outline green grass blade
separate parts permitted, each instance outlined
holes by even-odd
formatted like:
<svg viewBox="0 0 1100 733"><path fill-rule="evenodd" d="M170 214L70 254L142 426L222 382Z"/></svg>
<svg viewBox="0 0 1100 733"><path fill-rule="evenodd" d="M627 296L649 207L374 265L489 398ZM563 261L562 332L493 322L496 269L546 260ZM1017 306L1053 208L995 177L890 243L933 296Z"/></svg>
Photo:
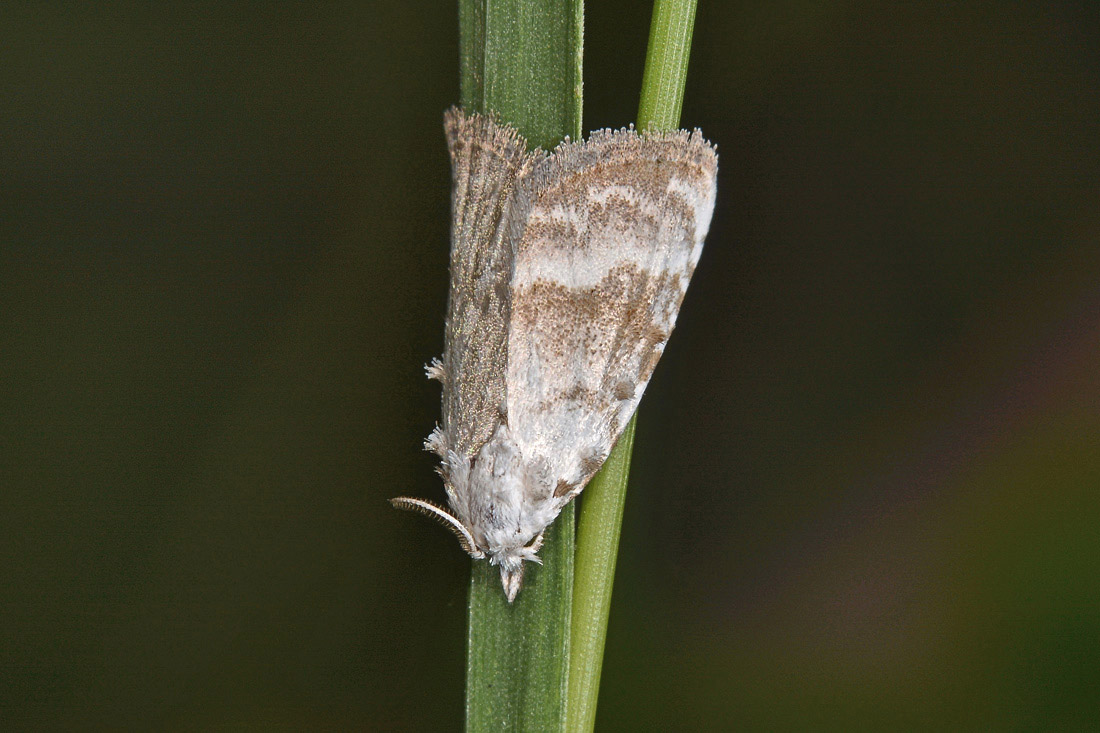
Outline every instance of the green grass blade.
<svg viewBox="0 0 1100 733"><path fill-rule="evenodd" d="M613 580L636 420L632 419L604 466L584 491L578 527L571 640L567 730L571 732L593 731ZM637 123L639 129L678 129L696 7L696 0L655 0Z"/></svg>
<svg viewBox="0 0 1100 733"><path fill-rule="evenodd" d="M466 729L471 733L486 731L558 731L564 729L566 688L568 676L574 547L574 511L570 505L549 529L540 555L545 565L527 567L524 585L513 606L505 601L497 568L475 561L470 584L466 703ZM581 52L583 12L582 0L525 0L485 1L459 0L461 102L468 111L491 111L520 130L532 146L551 147L566 136L580 137L581 108Z"/></svg>
<svg viewBox="0 0 1100 733"><path fill-rule="evenodd" d="M460 0L460 75L462 104L467 110L496 112L500 118L516 127L527 139L530 145L550 149L566 136L577 138L581 136L583 1L579 0L495 0L491 3Z"/></svg>
<svg viewBox="0 0 1100 733"><path fill-rule="evenodd" d="M570 653L571 657L568 698L568 731L591 731L594 725L597 699L610 606L610 601L635 429L635 420L631 419L615 448L599 472L585 489L578 524Z"/></svg>
<svg viewBox="0 0 1100 733"><path fill-rule="evenodd" d="M638 114L638 129L674 130L679 128L680 118L696 10L696 0L655 0Z"/></svg>
<svg viewBox="0 0 1100 733"><path fill-rule="evenodd" d="M475 562L472 573L469 605L466 729L472 733L486 731L562 731L568 670L569 621L573 557L574 513L568 510L547 530L546 541L540 553L544 566L528 565L523 588L513 605L509 606L502 591L498 569L483 561Z"/></svg>

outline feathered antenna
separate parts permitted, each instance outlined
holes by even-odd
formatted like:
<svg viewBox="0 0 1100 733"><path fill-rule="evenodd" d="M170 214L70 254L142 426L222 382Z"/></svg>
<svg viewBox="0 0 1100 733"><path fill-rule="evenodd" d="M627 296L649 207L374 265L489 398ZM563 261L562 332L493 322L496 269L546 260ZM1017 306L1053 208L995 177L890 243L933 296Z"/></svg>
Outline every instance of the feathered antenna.
<svg viewBox="0 0 1100 733"><path fill-rule="evenodd" d="M397 497L390 500L391 505L397 508L419 513L434 519L452 531L456 536L463 550L476 559L481 559L485 557L484 553L476 548L474 540L470 532L460 521L444 508L434 503L424 500L406 497Z"/></svg>

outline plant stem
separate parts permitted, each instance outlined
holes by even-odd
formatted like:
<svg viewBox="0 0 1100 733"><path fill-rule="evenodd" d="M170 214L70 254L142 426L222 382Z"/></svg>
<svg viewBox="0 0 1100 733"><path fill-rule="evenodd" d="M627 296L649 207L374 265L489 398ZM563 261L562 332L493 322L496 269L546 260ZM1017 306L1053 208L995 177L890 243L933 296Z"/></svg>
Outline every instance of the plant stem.
<svg viewBox="0 0 1100 733"><path fill-rule="evenodd" d="M570 504L548 530L540 554L543 566L528 564L523 589L512 606L504 598L498 570L485 562L474 562L470 585L465 729L471 733L486 731L563 731L568 673L574 549L574 510ZM459 0L461 100L467 111L494 112L501 120L515 126L532 145L551 148L565 136L580 137L583 1L577 0Z"/></svg>
<svg viewBox="0 0 1100 733"><path fill-rule="evenodd" d="M614 575L636 418L632 418L604 466L584 490L578 527L571 632L567 730L571 732L593 731ZM696 8L696 0L655 0L637 123L639 129L673 130L678 128Z"/></svg>
<svg viewBox="0 0 1100 733"><path fill-rule="evenodd" d="M573 615L571 628L569 692L567 706L569 731L589 731L593 730L605 641L609 616L611 594L635 429L635 420L631 419L605 464L585 489L578 524L574 585Z"/></svg>
<svg viewBox="0 0 1100 733"><path fill-rule="evenodd" d="M495 0L491 3L474 0L460 0L460 75L462 104L468 111L495 112L501 120L517 128L526 138L530 147L552 148L566 136L577 139L581 136L583 0Z"/></svg>
<svg viewBox="0 0 1100 733"><path fill-rule="evenodd" d="M655 0L638 114L637 125L639 129L674 130L679 128L683 96L685 86L696 8L696 0Z"/></svg>

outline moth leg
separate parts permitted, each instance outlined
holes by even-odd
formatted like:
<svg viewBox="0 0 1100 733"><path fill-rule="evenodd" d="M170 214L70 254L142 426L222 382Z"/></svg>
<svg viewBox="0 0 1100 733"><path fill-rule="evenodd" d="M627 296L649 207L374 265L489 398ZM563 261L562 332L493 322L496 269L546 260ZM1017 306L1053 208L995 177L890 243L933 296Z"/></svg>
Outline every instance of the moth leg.
<svg viewBox="0 0 1100 733"><path fill-rule="evenodd" d="M446 374L442 362L437 358L433 358L430 363L425 366L425 371L427 378L436 380L442 383L446 382Z"/></svg>
<svg viewBox="0 0 1100 733"><path fill-rule="evenodd" d="M537 552L541 549L544 539L545 530L537 535L530 543L522 548L521 553L523 559L535 562L541 565L543 561L537 556Z"/></svg>
<svg viewBox="0 0 1100 733"><path fill-rule="evenodd" d="M445 457L447 451L445 438L442 429L437 425L432 432L424 442L424 449L434 453L441 457Z"/></svg>

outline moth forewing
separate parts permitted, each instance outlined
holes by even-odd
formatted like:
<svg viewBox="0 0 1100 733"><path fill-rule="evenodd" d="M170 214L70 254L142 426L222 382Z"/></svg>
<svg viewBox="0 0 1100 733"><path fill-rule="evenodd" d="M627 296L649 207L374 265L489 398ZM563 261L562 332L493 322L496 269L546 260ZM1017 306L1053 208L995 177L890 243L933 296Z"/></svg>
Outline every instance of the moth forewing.
<svg viewBox="0 0 1100 733"><path fill-rule="evenodd" d="M598 471L636 408L674 326L679 307L701 252L714 207L717 153L699 132L640 134L631 129L597 131L585 142L564 142L548 156L537 150L529 154L519 133L489 117L450 110L445 119L453 172L451 283L443 360L428 368L443 384L443 422L426 443L437 452L452 514L421 500L394 500L403 508L416 508L452 525L468 553L499 566L509 602L521 588L524 561L536 561L543 531Z"/></svg>

